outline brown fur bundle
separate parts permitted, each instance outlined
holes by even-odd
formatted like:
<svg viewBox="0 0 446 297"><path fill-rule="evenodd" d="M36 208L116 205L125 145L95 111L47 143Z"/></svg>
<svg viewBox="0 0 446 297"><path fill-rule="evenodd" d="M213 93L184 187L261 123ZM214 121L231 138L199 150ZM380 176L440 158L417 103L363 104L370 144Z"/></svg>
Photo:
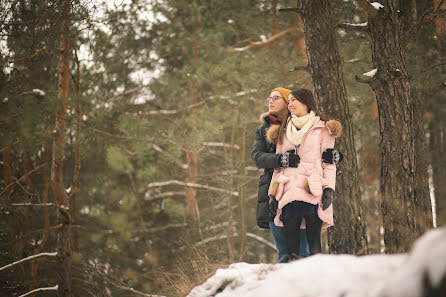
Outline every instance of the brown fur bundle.
<svg viewBox="0 0 446 297"><path fill-rule="evenodd" d="M279 184L279 182L277 181L273 181L271 184L269 191L269 195L276 196L278 190Z"/></svg>
<svg viewBox="0 0 446 297"><path fill-rule="evenodd" d="M281 125L273 124L275 125L271 125L266 134L266 137L269 142L273 144L277 144L278 138L278 133L280 126Z"/></svg>
<svg viewBox="0 0 446 297"><path fill-rule="evenodd" d="M342 126L340 122L336 120L330 120L326 122L326 125L328 129L329 129L334 137L340 137L342 134Z"/></svg>

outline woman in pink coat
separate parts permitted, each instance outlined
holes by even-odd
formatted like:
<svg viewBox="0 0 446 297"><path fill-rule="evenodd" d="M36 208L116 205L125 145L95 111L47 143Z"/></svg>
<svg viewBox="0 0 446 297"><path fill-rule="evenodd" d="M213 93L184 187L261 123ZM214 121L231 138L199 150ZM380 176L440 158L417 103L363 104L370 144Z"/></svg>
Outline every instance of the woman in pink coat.
<svg viewBox="0 0 446 297"><path fill-rule="evenodd" d="M268 195L275 197L278 202L278 207L274 222L278 226L284 226L289 259L298 258L299 236L298 230L301 224L306 226L307 237L311 255L321 252L321 243L320 236L321 228L326 228L333 225L333 208L331 204L335 188L336 172L336 165L322 163L321 154L327 149L334 148L335 138L340 136L342 132L342 126L338 121L332 120L326 122L322 120L322 116L317 107L312 92L306 89L299 89L292 92L289 96L288 109L290 113L287 120L280 125L271 126L267 133L267 137L270 142L276 144L276 154L297 154L300 161L298 167L294 168L285 166L274 171ZM296 159L296 155L291 156Z"/></svg>

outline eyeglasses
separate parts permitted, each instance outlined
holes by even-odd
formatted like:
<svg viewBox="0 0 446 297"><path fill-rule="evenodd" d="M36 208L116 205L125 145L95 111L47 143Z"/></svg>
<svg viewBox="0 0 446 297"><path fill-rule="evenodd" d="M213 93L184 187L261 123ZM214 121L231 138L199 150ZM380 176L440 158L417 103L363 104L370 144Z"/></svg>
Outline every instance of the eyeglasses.
<svg viewBox="0 0 446 297"><path fill-rule="evenodd" d="M265 100L268 102L272 101L270 100L274 101L278 100L280 98L284 98L281 96L276 96L278 95L270 97L269 97Z"/></svg>

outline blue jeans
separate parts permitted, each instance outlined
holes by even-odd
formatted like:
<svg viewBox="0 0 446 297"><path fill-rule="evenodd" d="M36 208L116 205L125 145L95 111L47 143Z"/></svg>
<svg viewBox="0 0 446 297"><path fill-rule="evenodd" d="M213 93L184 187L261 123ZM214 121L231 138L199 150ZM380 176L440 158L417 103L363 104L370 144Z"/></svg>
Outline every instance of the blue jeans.
<svg viewBox="0 0 446 297"><path fill-rule="evenodd" d="M286 239L284 229L285 228L277 226L270 220L269 224L275 243L278 254L278 263L286 263L288 260L286 256L287 252L286 243ZM300 229L300 237L299 256L303 257L307 257L310 253L309 251L309 247L306 235L306 229Z"/></svg>

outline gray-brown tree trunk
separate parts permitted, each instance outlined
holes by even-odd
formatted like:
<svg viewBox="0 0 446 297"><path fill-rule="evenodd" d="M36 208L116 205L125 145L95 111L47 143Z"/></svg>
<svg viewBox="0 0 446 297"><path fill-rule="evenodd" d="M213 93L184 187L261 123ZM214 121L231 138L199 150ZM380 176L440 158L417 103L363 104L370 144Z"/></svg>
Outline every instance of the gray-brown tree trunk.
<svg viewBox="0 0 446 297"><path fill-rule="evenodd" d="M437 226L446 226L446 184L444 180L446 173L446 91L444 87L444 81L439 80L435 86L438 90L434 98L430 111L433 115L433 119L430 124L429 129L432 172L436 209L436 216ZM440 73L444 76L446 72L446 2L439 0L434 0L434 8L440 7L440 15L436 18L435 23L437 40L438 56L438 64L441 64L439 68L432 70Z"/></svg>
<svg viewBox="0 0 446 297"><path fill-rule="evenodd" d="M57 252L57 274L58 296L63 297L72 297L71 286L71 258L70 237L71 217L69 207L68 197L63 182L63 167L65 140L66 135L65 128L65 121L67 110L68 87L69 79L69 65L70 13L70 0L63 0L61 3L61 34L60 36L61 50L59 58L58 99L58 110L56 117L53 145L53 151L51 177L52 187L56 197L57 205L57 215L59 228L57 234L58 245Z"/></svg>
<svg viewBox="0 0 446 297"><path fill-rule="evenodd" d="M398 1L394 0L380 1L384 8L376 9L366 1L362 0L361 3L368 12L368 24L371 40L373 68L378 70L369 82L376 95L380 127L381 171L380 190L386 252L393 253L408 251L412 243L425 231L432 226L432 219L427 176L425 156L423 149L425 136L422 124L420 107L412 96L404 51L404 38L402 28L402 20L404 16L399 9Z"/></svg>
<svg viewBox="0 0 446 297"><path fill-rule="evenodd" d="M336 140L336 146L345 156L344 161L338 165L338 172L336 184L336 191L334 203L334 220L335 226L329 229L328 237L330 253L346 253L353 254L364 253L368 252L365 222L363 216L363 209L359 184L358 167L354 142L352 122L342 72L340 59L335 36L335 29L332 19L329 0L298 0L298 7L303 23L308 59L308 64L312 79L315 97L321 111L327 118L339 120L343 126L343 136Z"/></svg>

